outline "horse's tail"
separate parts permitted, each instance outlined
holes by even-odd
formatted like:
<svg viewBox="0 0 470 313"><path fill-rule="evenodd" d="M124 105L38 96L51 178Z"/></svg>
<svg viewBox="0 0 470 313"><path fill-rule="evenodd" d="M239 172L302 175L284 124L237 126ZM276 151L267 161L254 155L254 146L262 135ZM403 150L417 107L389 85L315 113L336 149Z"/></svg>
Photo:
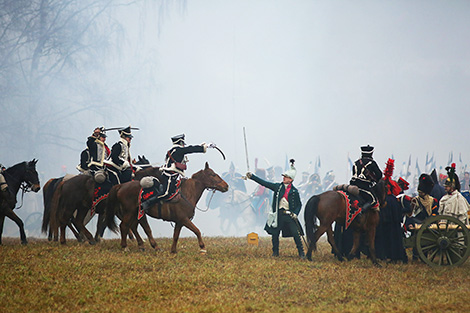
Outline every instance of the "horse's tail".
<svg viewBox="0 0 470 313"><path fill-rule="evenodd" d="M317 228L317 223L316 225L317 216L316 218L317 213L318 205L320 198L317 194L309 199L305 207L304 217L305 221L306 232L307 238L311 246L312 244L314 251L316 247L316 243L314 239L314 235Z"/></svg>
<svg viewBox="0 0 470 313"><path fill-rule="evenodd" d="M52 204L53 196L58 184L63 179L61 178L52 178L44 185L43 190L43 200L44 206L43 219L41 231L46 234L49 228L50 220L51 208Z"/></svg>
<svg viewBox="0 0 470 313"><path fill-rule="evenodd" d="M112 231L116 233L118 228L116 222L115 223L116 208L118 204L117 192L118 192L121 186L122 185L116 185L111 188L111 189L108 195L107 200L107 204L105 212L106 212L105 223L108 228Z"/></svg>
<svg viewBox="0 0 470 313"><path fill-rule="evenodd" d="M52 198L49 207L50 212L49 212L48 216L49 220L49 225L51 231L52 229L52 232L56 233L59 227L60 213L59 207L61 200L61 196L63 184L64 182L61 180L49 188L47 189L52 189ZM45 205L45 212L46 210L46 203ZM44 226L44 220L43 222L43 228Z"/></svg>

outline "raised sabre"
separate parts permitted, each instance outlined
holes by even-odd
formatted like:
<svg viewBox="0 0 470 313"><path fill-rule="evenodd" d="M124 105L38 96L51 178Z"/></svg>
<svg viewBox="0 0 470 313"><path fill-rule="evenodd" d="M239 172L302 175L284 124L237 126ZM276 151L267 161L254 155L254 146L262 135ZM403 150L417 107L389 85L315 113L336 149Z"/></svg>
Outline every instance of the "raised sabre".
<svg viewBox="0 0 470 313"><path fill-rule="evenodd" d="M247 167L247 172L251 171L250 170L249 165L248 150L247 145L246 134L245 127L243 127L244 140L245 150L246 159ZM242 176L242 179L246 180L247 178L246 176Z"/></svg>

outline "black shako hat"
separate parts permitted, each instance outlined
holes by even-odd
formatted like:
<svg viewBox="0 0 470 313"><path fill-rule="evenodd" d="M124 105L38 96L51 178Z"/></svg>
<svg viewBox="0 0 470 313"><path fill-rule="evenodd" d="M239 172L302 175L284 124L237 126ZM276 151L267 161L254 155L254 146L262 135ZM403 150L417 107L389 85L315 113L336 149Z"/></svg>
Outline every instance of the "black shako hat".
<svg viewBox="0 0 470 313"><path fill-rule="evenodd" d="M184 143L185 138L185 134L179 134L181 135L177 135L171 138L171 139L174 145L175 144L184 145L185 141Z"/></svg>
<svg viewBox="0 0 470 313"><path fill-rule="evenodd" d="M127 127L119 130L119 132L120 136L124 138L124 137L133 138L133 135L131 133L131 126L129 126Z"/></svg>
<svg viewBox="0 0 470 313"><path fill-rule="evenodd" d="M372 157L372 155L374 151L374 147L373 147L369 145L365 146L362 146L361 148L361 152L363 156Z"/></svg>

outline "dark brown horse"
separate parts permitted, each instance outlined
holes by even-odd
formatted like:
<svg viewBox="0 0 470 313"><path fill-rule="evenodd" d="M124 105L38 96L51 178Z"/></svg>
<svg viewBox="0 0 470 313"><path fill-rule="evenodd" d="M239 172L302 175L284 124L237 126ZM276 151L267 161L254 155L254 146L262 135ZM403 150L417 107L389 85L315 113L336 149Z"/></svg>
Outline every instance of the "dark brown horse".
<svg viewBox="0 0 470 313"><path fill-rule="evenodd" d="M84 224L85 218L91 209L94 195L95 185L93 177L86 175L76 175L70 179L59 183L53 196L50 215L50 227L52 230L54 238L58 238L58 233L60 228L60 243L66 244L65 232L66 228L73 219L73 224L81 235L84 235L90 244L95 244L97 241L86 228ZM142 177L149 176L156 176L161 175L158 167L151 166L136 172L135 179L139 181ZM105 227L104 220L104 210L107 198L98 204L97 211L99 206L103 207L102 217L98 219L97 234L102 233ZM137 232L137 225L132 230L138 241L142 241ZM142 219L139 224L148 224L147 219Z"/></svg>
<svg viewBox="0 0 470 313"><path fill-rule="evenodd" d="M319 238L326 232L328 241L339 260L343 259L335 243L333 236L332 222L345 223L346 217L347 202L345 196L341 193L337 191L326 191L324 193L311 197L306 204L304 213L307 237L309 242L307 257L310 261L312 258L312 251L316 249L316 244ZM349 260L355 254L359 246L361 232L366 232L368 241L371 261L376 265L378 265L375 252L375 238L376 228L379 222L379 211L374 209L370 209L356 217L350 226L354 229L353 242L353 246L348 256ZM382 179L374 186L375 194L377 195L380 207L385 206L386 188L386 182ZM320 220L320 225L316 225L316 219Z"/></svg>
<svg viewBox="0 0 470 313"><path fill-rule="evenodd" d="M1 239L2 235L5 217L8 217L18 225L20 233L21 243L27 245L27 241L23 221L12 211L15 207L17 194L20 188L25 192L31 190L37 193L40 189L40 184L38 174L36 170L36 166L37 160L33 159L32 161L19 163L5 170L3 174L8 185L9 193L5 198L0 200L0 244L3 243Z"/></svg>
<svg viewBox="0 0 470 313"><path fill-rule="evenodd" d="M182 228L184 226L191 230L197 237L201 252L205 252L205 245L202 239L199 229L193 224L191 220L194 216L196 206L205 189L214 189L223 192L228 191L229 186L221 177L212 170L206 161L205 168L192 175L191 178L182 180L180 188L180 195L177 200L172 200L171 202L157 203L146 211L147 214L151 217L168 221L175 222L171 252L176 253L177 242ZM108 204L106 211L106 225L112 230L117 231L117 226L115 222L114 216L120 213L121 217L120 229L121 233L121 246L124 250L127 246L126 237L129 229L138 223L139 200L141 185L136 181L114 186L109 193ZM147 235L151 232L150 227Z"/></svg>

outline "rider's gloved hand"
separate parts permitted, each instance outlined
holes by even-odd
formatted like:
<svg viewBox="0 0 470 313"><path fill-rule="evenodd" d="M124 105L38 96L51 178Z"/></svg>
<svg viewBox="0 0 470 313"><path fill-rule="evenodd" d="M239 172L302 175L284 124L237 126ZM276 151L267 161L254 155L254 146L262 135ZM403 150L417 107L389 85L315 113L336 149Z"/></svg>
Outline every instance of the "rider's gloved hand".
<svg viewBox="0 0 470 313"><path fill-rule="evenodd" d="M247 172L246 175L247 178L250 179L251 179L251 178L253 174L252 172Z"/></svg>
<svg viewBox="0 0 470 313"><path fill-rule="evenodd" d="M122 164L122 168L125 169L131 166L130 165L130 164L127 160L123 162L125 163Z"/></svg>

